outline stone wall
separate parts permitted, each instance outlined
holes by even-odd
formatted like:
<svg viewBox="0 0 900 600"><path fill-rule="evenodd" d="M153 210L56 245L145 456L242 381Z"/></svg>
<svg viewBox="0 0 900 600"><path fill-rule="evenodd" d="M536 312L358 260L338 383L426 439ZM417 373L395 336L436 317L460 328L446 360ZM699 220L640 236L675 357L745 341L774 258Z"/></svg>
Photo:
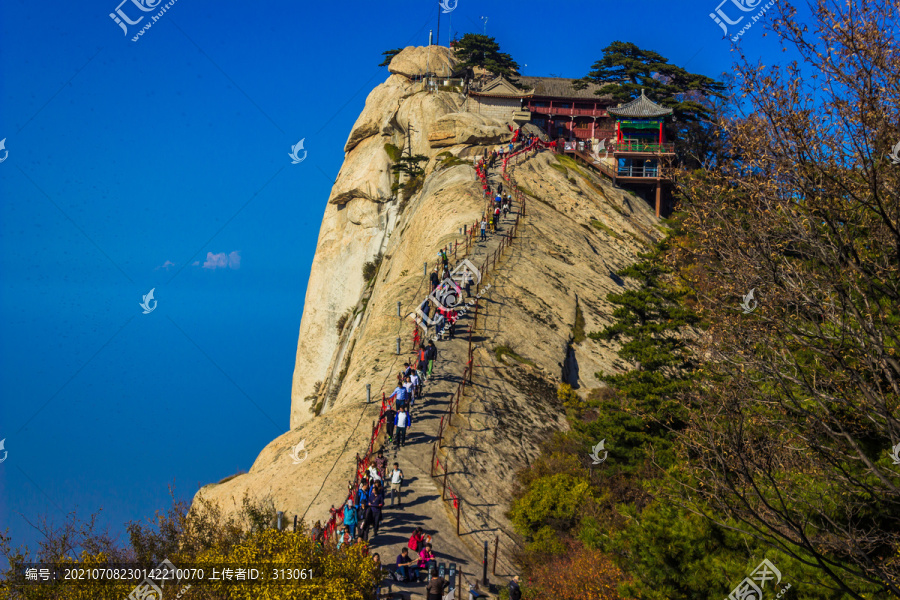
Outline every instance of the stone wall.
<svg viewBox="0 0 900 600"><path fill-rule="evenodd" d="M468 111L474 113L503 121L511 121L515 112L521 110L522 104L520 98L514 98L510 99L490 97L470 96L468 99Z"/></svg>

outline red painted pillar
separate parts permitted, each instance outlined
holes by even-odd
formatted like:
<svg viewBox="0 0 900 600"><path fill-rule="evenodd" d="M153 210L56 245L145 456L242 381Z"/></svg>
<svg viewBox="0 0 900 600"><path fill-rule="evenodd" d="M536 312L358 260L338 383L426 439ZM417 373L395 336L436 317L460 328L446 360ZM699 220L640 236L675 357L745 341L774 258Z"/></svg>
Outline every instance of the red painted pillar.
<svg viewBox="0 0 900 600"><path fill-rule="evenodd" d="M661 146L663 143L663 122L664 121L660 120L659 135L659 145Z"/></svg>

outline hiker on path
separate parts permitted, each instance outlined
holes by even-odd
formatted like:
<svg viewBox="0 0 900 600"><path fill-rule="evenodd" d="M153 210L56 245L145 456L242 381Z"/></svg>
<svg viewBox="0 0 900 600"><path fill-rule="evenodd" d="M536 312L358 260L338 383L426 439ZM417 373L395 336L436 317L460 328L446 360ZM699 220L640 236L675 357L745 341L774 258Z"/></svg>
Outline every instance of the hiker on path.
<svg viewBox="0 0 900 600"><path fill-rule="evenodd" d="M422 396L422 390L421 381L418 375L417 371L413 370L410 376L410 381L412 382L415 393L415 397L417 398Z"/></svg>
<svg viewBox="0 0 900 600"><path fill-rule="evenodd" d="M407 412L405 408L401 408L397 415L395 417L395 425L397 434L395 442L395 445L399 447L405 446L406 440L406 434L408 429L411 425L412 419L411 415Z"/></svg>
<svg viewBox="0 0 900 600"><path fill-rule="evenodd" d="M394 505L395 494L396 495L398 508L402 506L402 499L401 495L402 491L403 474L396 461L393 466L394 467L390 474L391 507Z"/></svg>
<svg viewBox="0 0 900 600"><path fill-rule="evenodd" d="M432 293L440 282L438 274L438 269L439 268L435 267L430 276L431 288Z"/></svg>
<svg viewBox="0 0 900 600"><path fill-rule="evenodd" d="M397 386L392 393L395 399L395 405L398 411L406 407L408 402L408 397L407 390L399 380Z"/></svg>
<svg viewBox="0 0 900 600"><path fill-rule="evenodd" d="M424 570L433 569L436 564L435 556L432 551L432 546L430 543L426 543L423 548L419 553L419 558L417 562L417 567Z"/></svg>
<svg viewBox="0 0 900 600"><path fill-rule="evenodd" d="M412 409L415 399L415 389L409 376L405 376L403 385L407 392L407 396L409 400L408 405L410 410Z"/></svg>
<svg viewBox="0 0 900 600"><path fill-rule="evenodd" d="M441 336L446 325L446 319L441 311L439 312L435 320L435 336Z"/></svg>
<svg viewBox="0 0 900 600"><path fill-rule="evenodd" d="M384 416L386 427L386 433L388 438L387 442L390 443L393 441L394 429L394 420L396 413L395 409L388 404L385 411Z"/></svg>
<svg viewBox="0 0 900 600"><path fill-rule="evenodd" d="M356 503L357 507L356 514L357 517L356 521L357 525L363 518L368 497L368 481L364 478L360 483L357 494Z"/></svg>
<svg viewBox="0 0 900 600"><path fill-rule="evenodd" d="M387 459L384 457L382 449L381 451L380 449L374 462L376 468L380 476L380 479L383 481L385 477L385 472L387 464ZM393 429L391 426L391 430Z"/></svg>
<svg viewBox="0 0 900 600"><path fill-rule="evenodd" d="M508 585L509 595L509 600L521 600L522 596L521 591L519 585L519 576L517 575L512 578Z"/></svg>
<svg viewBox="0 0 900 600"><path fill-rule="evenodd" d="M360 536L364 541L368 542L370 529L375 525L376 517L373 511L370 507L367 507L361 528ZM377 536L377 526L376 528L373 537Z"/></svg>
<svg viewBox="0 0 900 600"><path fill-rule="evenodd" d="M443 578L438 576L438 570L433 567L430 570L430 578L426 588L426 600L442 600L444 591L448 587L448 582Z"/></svg>
<svg viewBox="0 0 900 600"><path fill-rule="evenodd" d="M397 556L396 567L397 574L400 578L400 581L417 581L419 576L418 569L415 568L416 560L411 559L409 555L409 549L405 547L401 550L401 554Z"/></svg>
<svg viewBox="0 0 900 600"><path fill-rule="evenodd" d="M449 270L449 257L447 252L444 248L440 252L440 256L443 267L445 270Z"/></svg>
<svg viewBox="0 0 900 600"><path fill-rule="evenodd" d="M369 505L374 515L374 535L378 535L378 529L381 523L382 517L382 512L384 505L385 490L381 481L377 482L373 493L370 497Z"/></svg>
<svg viewBox="0 0 900 600"><path fill-rule="evenodd" d="M345 526L343 531L338 538L337 547L339 549L344 545L351 545L353 540L353 536L351 534L349 526Z"/></svg>
<svg viewBox="0 0 900 600"><path fill-rule="evenodd" d="M409 539L407 545L412 551L419 552L423 547L425 543L425 537L424 530L420 527L416 527Z"/></svg>
<svg viewBox="0 0 900 600"><path fill-rule="evenodd" d="M350 535L352 540L358 521L356 508L351 497L347 502L344 508L344 512L343 516L344 524L349 530Z"/></svg>
<svg viewBox="0 0 900 600"><path fill-rule="evenodd" d="M418 364L417 369L419 373L420 378L424 381L426 378L427 365L426 348L424 344L420 344L418 359Z"/></svg>
<svg viewBox="0 0 900 600"><path fill-rule="evenodd" d="M431 340L426 348L426 359L428 362L428 367L427 374L430 378L437 356L437 349L435 345L433 340Z"/></svg>
<svg viewBox="0 0 900 600"><path fill-rule="evenodd" d="M485 241L486 239L486 233L487 223L484 217L483 217L481 222L480 225L480 241Z"/></svg>

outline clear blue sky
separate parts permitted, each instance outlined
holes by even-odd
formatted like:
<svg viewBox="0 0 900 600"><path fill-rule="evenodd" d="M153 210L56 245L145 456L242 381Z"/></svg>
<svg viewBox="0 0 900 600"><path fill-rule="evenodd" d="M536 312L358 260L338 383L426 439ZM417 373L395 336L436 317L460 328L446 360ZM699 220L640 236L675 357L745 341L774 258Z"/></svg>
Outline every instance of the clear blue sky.
<svg viewBox="0 0 900 600"><path fill-rule="evenodd" d="M179 496L190 498L199 486L249 468L262 446L288 429L291 379L306 285L328 191L343 161L343 144L368 92L389 74L378 65L383 49L424 44L437 24L437 1L219 3L201 0L179 0L134 43L130 39L150 18L130 28L127 36L109 16L120 0L43 3L7 0L0 7L0 138L6 138L0 172L0 432L9 455L0 465L0 528L9 528L16 541L33 544L38 534L25 522L43 515L57 521L76 508L83 517L103 507L103 522L120 535L127 520L144 518L169 505L167 486L174 481ZM570 2L559 4L460 0L451 17L455 32L482 32L482 16L488 17L487 32L532 75L583 76L611 40L631 41L695 72L716 76L732 69L732 46L709 16L718 1ZM748 54L767 62L784 58L758 23L740 41ZM287 153L303 137L308 158L293 166ZM158 308L145 316L138 304L153 287ZM128 0L120 7L132 21L143 14ZM446 45L450 18L441 19L441 43Z"/></svg>

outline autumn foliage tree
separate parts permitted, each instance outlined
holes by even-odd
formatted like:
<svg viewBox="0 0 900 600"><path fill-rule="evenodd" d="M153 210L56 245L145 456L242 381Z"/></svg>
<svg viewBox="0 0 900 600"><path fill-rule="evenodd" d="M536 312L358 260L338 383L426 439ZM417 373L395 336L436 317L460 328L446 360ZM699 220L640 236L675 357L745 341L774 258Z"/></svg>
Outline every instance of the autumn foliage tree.
<svg viewBox="0 0 900 600"><path fill-rule="evenodd" d="M900 138L900 48L897 37L900 2L818 0L812 4L813 25L800 24L793 5L779 1L772 28L783 44L797 49L803 61L782 67L765 67L743 59L737 73L743 116L719 123L734 159L703 172L685 173L681 181L687 229L692 232L674 261L694 266L682 273L696 294L701 314L710 325L702 340L706 383L686 395L698 407L682 440L686 466L702 485L685 490L687 505L724 525L726 517L743 532L818 570L821 585L854 598L900 596L900 471L889 455L900 439L900 169L886 156ZM752 289L758 304L741 310L741 299Z"/></svg>
<svg viewBox="0 0 900 600"><path fill-rule="evenodd" d="M530 579L526 587L525 598L552 598L558 600L619 600L617 588L622 579L622 574L609 557L601 552L580 544L570 543L564 554L545 561L535 566L531 573Z"/></svg>
<svg viewBox="0 0 900 600"><path fill-rule="evenodd" d="M245 496L240 510L228 516L217 506L201 500L192 507L182 501L176 501L170 509L159 513L148 523L131 523L128 527L130 543L126 546L119 545L104 532L97 529L95 516L83 522L73 514L60 526L43 521L36 525L44 536L35 551L13 547L8 537L0 534L0 552L7 560L10 568L2 573L4 582L0 587L0 600L121 600L128 597L141 580L95 582L60 581L50 585L25 581L20 570L23 564L37 562L80 568L105 568L119 565L155 567L167 559L178 569L204 569L206 575L201 579L164 582L164 597L185 600L248 600L260 598L275 600L370 600L381 577L372 569L372 560L362 547L354 545L337 550L333 542L314 541L303 523L297 532L275 530L275 508L266 500L252 500ZM267 568L268 572L256 581L212 580L212 570L227 567ZM289 581L275 581L271 570L282 568L289 571L304 569L313 576Z"/></svg>

